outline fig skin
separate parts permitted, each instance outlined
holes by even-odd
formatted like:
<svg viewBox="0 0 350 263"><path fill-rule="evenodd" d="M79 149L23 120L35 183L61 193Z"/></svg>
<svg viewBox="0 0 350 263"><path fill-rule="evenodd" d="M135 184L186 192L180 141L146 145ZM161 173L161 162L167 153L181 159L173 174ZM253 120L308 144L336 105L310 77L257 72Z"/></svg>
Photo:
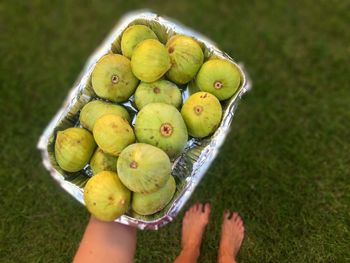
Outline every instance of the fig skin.
<svg viewBox="0 0 350 263"><path fill-rule="evenodd" d="M55 157L58 164L64 171L71 172L76 172L82 170L89 161L93 153L96 146L95 142L91 133L83 128L69 128L63 131L58 131L57 134L55 144Z"/></svg>
<svg viewBox="0 0 350 263"><path fill-rule="evenodd" d="M132 128L127 121L119 116L112 114L107 114L98 119L95 124L93 130L93 135L95 140L97 144L104 152L114 156L118 156L124 148L131 144L135 142L135 136Z"/></svg>
<svg viewBox="0 0 350 263"><path fill-rule="evenodd" d="M194 137L198 138L202 138L212 134L216 130L220 123L222 115L222 108L220 103L218 99L213 95L207 92L199 92L190 96L184 104L181 110L182 116L186 124L189 134Z"/></svg>
<svg viewBox="0 0 350 263"><path fill-rule="evenodd" d="M202 50L200 46L197 41L190 37L182 35L175 35L169 39L166 45L170 58L172 66L169 70L166 75L168 79L178 84L185 84L191 81L195 76L202 65L204 60L204 55Z"/></svg>
<svg viewBox="0 0 350 263"><path fill-rule="evenodd" d="M174 106L163 103L151 103L143 107L136 117L136 122L134 127L136 136L139 142L150 144L159 148L166 152L170 158L174 158L182 152L187 143L188 135L186 126L179 111Z"/></svg>
<svg viewBox="0 0 350 263"><path fill-rule="evenodd" d="M95 217L100 220L108 222L113 221L122 215L129 209L130 203L131 192L123 185L118 176L117 173L110 171L103 171L98 173L90 178L84 188L84 201L87 208L90 213Z"/></svg>
<svg viewBox="0 0 350 263"><path fill-rule="evenodd" d="M97 119L98 119L104 115L109 114L115 114L121 117L126 119L129 123L131 121L130 116L128 112L123 106L109 103L102 101L98 100L94 100L86 104L82 109L79 116L80 122L84 127L91 131L93 130L93 127Z"/></svg>
<svg viewBox="0 0 350 263"><path fill-rule="evenodd" d="M155 33L148 27L144 25L134 25L129 27L123 32L121 40L121 46L122 54L126 57L130 59L132 55L133 51L138 44L144 40L149 39L154 39L158 40L158 39Z"/></svg>
<svg viewBox="0 0 350 263"><path fill-rule="evenodd" d="M198 73L196 77L196 84L200 90L211 93L217 97L220 101L225 100L231 97L238 89L240 85L241 81L241 75L238 69L234 64L222 59L210 59L203 64Z"/></svg>
<svg viewBox="0 0 350 263"><path fill-rule="evenodd" d="M131 65L132 71L135 76L142 81L147 82L153 82L159 79L167 72L171 65L169 55L164 45L157 40L153 39L148 39L139 43L134 50L131 59Z"/></svg>
<svg viewBox="0 0 350 263"><path fill-rule="evenodd" d="M168 180L164 186L157 191L152 193L146 194L138 193L134 193L131 205L133 211L140 215L150 215L155 213L161 210L170 202L173 197L176 190L176 184L173 176L170 176Z"/></svg>
<svg viewBox="0 0 350 263"><path fill-rule="evenodd" d="M102 171L112 171L117 172L117 160L118 158L103 152L101 148L97 148L91 158L90 162L90 166L93 173L94 174L96 174Z"/></svg>
<svg viewBox="0 0 350 263"><path fill-rule="evenodd" d="M140 110L145 106L150 103L160 102L172 105L177 108L181 107L182 102L182 98L181 93L177 85L169 81L165 80L159 80L151 83L141 82L137 88L134 96L136 107Z"/></svg>
<svg viewBox="0 0 350 263"><path fill-rule="evenodd" d="M110 53L104 56L97 62L95 67L93 71L91 80L93 89L97 95L101 98L107 99L114 102L122 102L128 100L130 96L134 93L139 81L132 72L131 67L130 60L122 55Z"/></svg>
<svg viewBox="0 0 350 263"><path fill-rule="evenodd" d="M133 192L144 193L150 193L158 190L165 185L171 172L171 164L169 158L165 152L158 148L148 144L140 143L136 143L131 145L130 145L123 150L118 159L117 166L119 177L125 186Z"/></svg>

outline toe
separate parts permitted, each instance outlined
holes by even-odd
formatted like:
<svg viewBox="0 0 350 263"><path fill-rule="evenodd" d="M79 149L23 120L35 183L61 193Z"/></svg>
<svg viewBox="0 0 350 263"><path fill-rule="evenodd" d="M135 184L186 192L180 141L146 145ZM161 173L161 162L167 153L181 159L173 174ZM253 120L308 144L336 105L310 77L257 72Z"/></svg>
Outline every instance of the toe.
<svg viewBox="0 0 350 263"><path fill-rule="evenodd" d="M230 215L230 211L229 210L225 210L223 217L223 221L225 221L229 219Z"/></svg>
<svg viewBox="0 0 350 263"><path fill-rule="evenodd" d="M243 226L243 225L242 221L237 221L234 223L238 226L236 227L240 227L239 228Z"/></svg>
<svg viewBox="0 0 350 263"><path fill-rule="evenodd" d="M198 204L194 204L190 209L191 212L194 212L196 209L196 205Z"/></svg>
<svg viewBox="0 0 350 263"><path fill-rule="evenodd" d="M199 203L197 207L197 212L202 212L203 210L203 204Z"/></svg>
<svg viewBox="0 0 350 263"><path fill-rule="evenodd" d="M204 206L204 212L203 210L204 213L209 215L211 211L211 207L209 203L206 203Z"/></svg>
<svg viewBox="0 0 350 263"><path fill-rule="evenodd" d="M195 212L198 211L199 203L196 203L194 206L194 210Z"/></svg>
<svg viewBox="0 0 350 263"><path fill-rule="evenodd" d="M238 214L237 212L234 212L231 218L232 221L236 221Z"/></svg>

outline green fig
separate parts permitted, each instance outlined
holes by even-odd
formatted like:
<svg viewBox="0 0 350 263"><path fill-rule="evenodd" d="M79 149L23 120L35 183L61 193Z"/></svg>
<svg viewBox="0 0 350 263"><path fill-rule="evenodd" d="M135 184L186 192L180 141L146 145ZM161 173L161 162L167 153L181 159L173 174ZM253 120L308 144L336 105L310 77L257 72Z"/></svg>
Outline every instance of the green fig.
<svg viewBox="0 0 350 263"><path fill-rule="evenodd" d="M93 153L96 146L93 137L90 132L82 128L69 128L63 131L58 131L57 134L55 144L55 157L58 164L62 169L68 172L76 172L82 170L89 161Z"/></svg>
<svg viewBox="0 0 350 263"><path fill-rule="evenodd" d="M130 116L127 110L122 106L113 104L98 100L94 100L86 104L82 109L79 116L80 122L84 127L91 131L93 130L93 127L97 119L98 119L104 115L109 114L115 114L121 117L126 119L129 123L131 121Z"/></svg>
<svg viewBox="0 0 350 263"><path fill-rule="evenodd" d="M92 157L90 161L90 166L94 175L102 171L113 171L117 172L117 157L113 156L103 152L101 148L97 148Z"/></svg>
<svg viewBox="0 0 350 263"><path fill-rule="evenodd" d="M136 106L140 110L147 104L156 102L160 102L172 105L179 109L182 103L182 98L181 93L177 85L169 81L165 80L159 80L151 83L141 82L136 90L134 97Z"/></svg>
<svg viewBox="0 0 350 263"><path fill-rule="evenodd" d="M93 135L97 144L104 152L114 156L118 156L123 149L135 141L135 136L132 128L127 121L119 116L112 114L107 114L98 119L95 124L93 130Z"/></svg>
<svg viewBox="0 0 350 263"><path fill-rule="evenodd" d="M131 59L131 65L132 71L137 78L145 82L153 82L159 79L167 72L170 67L170 59L167 51L164 45L157 40L153 39L148 39L139 43L134 50Z"/></svg>
<svg viewBox="0 0 350 263"><path fill-rule="evenodd" d="M128 210L130 203L131 192L122 184L117 174L117 173L109 171L103 171L98 173L90 178L84 188L84 201L86 206L90 213L98 219L104 221L113 221L122 215Z"/></svg>
<svg viewBox="0 0 350 263"><path fill-rule="evenodd" d="M155 213L161 210L170 202L173 197L176 190L176 184L174 179L171 175L167 182L162 188L155 192L146 194L138 193L134 193L131 205L133 210L138 214L143 215L150 215Z"/></svg>
<svg viewBox="0 0 350 263"><path fill-rule="evenodd" d="M217 128L220 123L222 115L222 108L220 103L218 99L213 95L207 92L199 92L190 96L184 104L181 110L182 116L186 124L189 134L194 137L201 138L205 137L213 133Z"/></svg>
<svg viewBox="0 0 350 263"><path fill-rule="evenodd" d="M122 54L130 59L132 55L134 49L138 44L144 40L149 39L158 39L155 33L148 27L144 25L132 25L125 30L122 35L121 42L121 46Z"/></svg>
<svg viewBox="0 0 350 263"><path fill-rule="evenodd" d="M221 101L230 98L238 89L240 85L241 81L241 75L238 69L234 64L227 61L223 59L211 59L204 63L200 69L196 77L196 83L199 88L203 91L208 92L214 95Z"/></svg>
<svg viewBox="0 0 350 263"><path fill-rule="evenodd" d="M195 76L203 63L204 57L203 52L200 46L197 41L190 37L182 35L175 35L169 39L166 45L170 58L171 62L171 67L167 73L167 77L172 81L178 84L185 84L192 80Z"/></svg>
<svg viewBox="0 0 350 263"><path fill-rule="evenodd" d="M140 143L135 143L125 148L121 153L118 159L117 168L120 179L126 187L134 192L143 193L148 193L156 191L163 187L167 181L171 172L171 164L169 158L165 152L158 148L148 144Z"/></svg>
<svg viewBox="0 0 350 263"><path fill-rule="evenodd" d="M129 59L121 55L117 54L107 54L100 59L97 63L92 73L92 85L93 89L98 96L102 98L110 100L114 102L119 102L126 101L134 92L139 82L132 72L130 63Z"/></svg>
<svg viewBox="0 0 350 263"><path fill-rule="evenodd" d="M188 136L186 126L179 111L174 106L162 103L151 103L142 108L142 109L138 114L136 118L135 131L136 136L139 142L150 144L160 148L167 153L169 157L175 157L182 152L187 143Z"/></svg>

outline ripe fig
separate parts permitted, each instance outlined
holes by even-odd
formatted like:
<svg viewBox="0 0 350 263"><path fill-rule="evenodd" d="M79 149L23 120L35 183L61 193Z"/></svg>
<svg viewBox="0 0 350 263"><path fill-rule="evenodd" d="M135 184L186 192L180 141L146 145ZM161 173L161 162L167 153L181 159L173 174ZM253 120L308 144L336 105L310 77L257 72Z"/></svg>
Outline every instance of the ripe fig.
<svg viewBox="0 0 350 263"><path fill-rule="evenodd" d="M171 164L169 158L165 152L158 148L148 144L140 143L135 143L125 148L121 153L118 159L117 166L119 177L126 187L134 192L143 193L150 193L159 190L167 181L171 172Z"/></svg>
<svg viewBox="0 0 350 263"><path fill-rule="evenodd" d="M165 80L159 80L151 83L141 82L136 90L134 97L135 97L135 102L138 109L140 110L149 103L160 102L172 105L179 109L182 103L182 98L181 93L177 85L169 81Z"/></svg>
<svg viewBox="0 0 350 263"><path fill-rule="evenodd" d="M163 209L171 200L176 190L176 184L174 179L171 175L168 180L164 186L155 192L149 193L148 194L136 193L133 194L132 205L131 203L132 208L137 214L144 215L150 215L155 213Z"/></svg>
<svg viewBox="0 0 350 263"><path fill-rule="evenodd" d="M132 55L131 60L131 65L132 71L137 78L145 82L153 82L159 79L167 72L170 67L170 59L167 51L164 45L157 40L153 39L148 39L139 43L135 48Z"/></svg>
<svg viewBox="0 0 350 263"><path fill-rule="evenodd" d="M189 134L194 137L201 138L205 137L213 133L217 128L220 123L222 115L222 108L220 103L218 99L213 95L207 92L199 92L190 96L184 104L181 110L182 116L186 124Z"/></svg>
<svg viewBox="0 0 350 263"><path fill-rule="evenodd" d="M119 116L112 114L107 114L98 119L95 124L93 130L93 135L97 144L104 152L114 156L118 156L123 149L127 146L135 141L135 136L132 128L127 121Z"/></svg>
<svg viewBox="0 0 350 263"><path fill-rule="evenodd" d="M90 166L94 175L102 171L112 171L117 172L117 157L113 156L103 152L101 148L97 148L92 157L90 161Z"/></svg>
<svg viewBox="0 0 350 263"><path fill-rule="evenodd" d="M162 103L150 103L142 108L142 109L138 114L136 118L135 131L136 136L139 142L150 144L160 148L168 154L168 156L172 158L177 156L183 150L187 143L188 136L186 126L179 111L174 106Z"/></svg>
<svg viewBox="0 0 350 263"><path fill-rule="evenodd" d="M170 58L171 62L171 67L167 73L167 77L172 81L178 84L185 84L192 80L195 76L203 63L204 57L203 52L200 46L197 41L190 37L182 35L175 35L169 39L166 45Z"/></svg>
<svg viewBox="0 0 350 263"><path fill-rule="evenodd" d="M117 173L109 171L103 171L98 173L90 178L84 188L84 201L86 206L90 213L100 220L105 221L113 221L122 215L127 211L130 204L130 199L131 193L121 182L117 174Z"/></svg>
<svg viewBox="0 0 350 263"><path fill-rule="evenodd" d="M196 83L199 88L203 91L208 92L214 95L221 101L229 98L236 92L240 85L241 81L241 77L240 73L238 69L234 64L222 59L211 59L204 63L200 69L196 77Z"/></svg>
<svg viewBox="0 0 350 263"><path fill-rule="evenodd" d="M93 137L90 132L89 132L83 128L69 128L63 131L58 131L55 143L55 157L57 162L62 169L68 172L76 172L81 170L89 161L93 153L96 146Z"/></svg>
<svg viewBox="0 0 350 263"><path fill-rule="evenodd" d="M100 59L97 63L92 73L92 85L93 89L98 96L102 98L110 100L114 102L119 102L126 101L134 92L139 82L132 72L129 59L121 55L117 54L107 54Z"/></svg>
<svg viewBox="0 0 350 263"><path fill-rule="evenodd" d="M98 119L104 115L109 114L115 114L121 117L126 119L129 123L130 121L130 116L128 112L123 106L109 103L102 101L98 100L94 100L86 104L82 109L79 116L80 122L84 127L91 131L93 130L93 127L97 119Z"/></svg>
<svg viewBox="0 0 350 263"><path fill-rule="evenodd" d="M130 59L132 55L134 49L138 44L144 40L149 39L158 39L155 33L148 27L144 25L132 25L125 30L122 35L121 42L121 46L122 54L128 58Z"/></svg>

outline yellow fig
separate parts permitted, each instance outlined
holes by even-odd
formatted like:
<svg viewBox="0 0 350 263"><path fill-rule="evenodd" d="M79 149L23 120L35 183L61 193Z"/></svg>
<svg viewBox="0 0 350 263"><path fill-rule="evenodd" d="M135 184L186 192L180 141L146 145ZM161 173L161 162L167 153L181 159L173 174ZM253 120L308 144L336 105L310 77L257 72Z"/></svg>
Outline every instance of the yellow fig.
<svg viewBox="0 0 350 263"><path fill-rule="evenodd" d="M93 130L93 135L96 142L99 147L105 152L114 156L118 156L123 149L135 141L135 136L132 128L127 121L119 116L112 114L107 114L98 119L95 124Z"/></svg>
<svg viewBox="0 0 350 263"><path fill-rule="evenodd" d="M222 115L222 108L220 103L218 99L213 95L207 92L199 92L190 96L184 104L181 110L182 116L186 124L189 134L194 137L201 138L205 137L211 134L216 130L220 123Z"/></svg>
<svg viewBox="0 0 350 263"><path fill-rule="evenodd" d="M158 148L148 144L140 143L136 143L129 146L123 150L118 159L117 166L119 176L121 180L126 187L134 192L147 193L153 192L160 189L167 181L171 172L171 164L169 158L165 152Z"/></svg>
<svg viewBox="0 0 350 263"><path fill-rule="evenodd" d="M121 46L122 54L128 58L130 59L132 55L133 51L138 44L144 40L149 39L158 39L155 33L148 27L144 25L132 25L125 30L122 35L121 42Z"/></svg>
<svg viewBox="0 0 350 263"><path fill-rule="evenodd" d="M96 146L95 142L91 133L83 128L69 128L63 131L58 131L57 134L55 144L55 157L57 162L62 169L68 172L76 172L82 170L89 161L93 153Z"/></svg>
<svg viewBox="0 0 350 263"><path fill-rule="evenodd" d="M241 81L241 77L240 73L238 69L234 64L223 59L210 59L202 65L196 77L196 85L203 91L208 92L216 96L220 101L225 100L231 97L238 89L240 85Z"/></svg>
<svg viewBox="0 0 350 263"><path fill-rule="evenodd" d="M97 148L92 157L90 161L90 166L94 175L102 171L113 171L117 172L117 157L113 156L103 152L101 148Z"/></svg>
<svg viewBox="0 0 350 263"><path fill-rule="evenodd" d="M132 71L137 78L145 82L153 82L159 79L167 72L171 65L169 55L164 45L157 40L153 39L148 39L139 43L134 50L131 59L131 65Z"/></svg>
<svg viewBox="0 0 350 263"><path fill-rule="evenodd" d="M195 76L203 63L204 57L203 52L200 46L197 41L190 37L182 35L175 35L169 39L166 45L170 58L171 62L171 67L167 73L167 77L172 81L178 84L185 84L192 80Z"/></svg>
<svg viewBox="0 0 350 263"><path fill-rule="evenodd" d="M79 116L80 122L84 127L91 131L93 130L93 127L97 119L98 119L104 115L109 114L115 114L123 118L124 118L130 122L130 116L128 112L123 106L109 103L99 100L95 100L86 104L82 109Z"/></svg>
<svg viewBox="0 0 350 263"><path fill-rule="evenodd" d="M84 188L84 201L86 206L90 213L98 219L104 221L113 221L122 215L127 211L130 204L130 199L131 193L121 182L117 174L117 173L109 171L103 171L98 173L90 178Z"/></svg>
<svg viewBox="0 0 350 263"><path fill-rule="evenodd" d="M93 89L98 96L102 98L110 100L114 102L119 102L126 101L134 92L139 82L132 72L129 59L121 55L117 54L107 54L100 59L97 63L92 73L91 81Z"/></svg>
<svg viewBox="0 0 350 263"><path fill-rule="evenodd" d="M145 106L150 103L159 102L169 104L174 106L178 108L182 105L182 96L180 90L177 85L169 81L165 80L159 80L151 83L141 82L137 88L135 94L134 99L135 97L135 103L138 109L140 110Z"/></svg>
<svg viewBox="0 0 350 263"><path fill-rule="evenodd" d="M148 194L136 193L133 194L132 205L131 203L132 208L137 214L144 215L150 215L155 213L161 210L170 202L173 197L176 190L176 184L173 176L170 176L168 180L164 186L155 192L149 193Z"/></svg>

